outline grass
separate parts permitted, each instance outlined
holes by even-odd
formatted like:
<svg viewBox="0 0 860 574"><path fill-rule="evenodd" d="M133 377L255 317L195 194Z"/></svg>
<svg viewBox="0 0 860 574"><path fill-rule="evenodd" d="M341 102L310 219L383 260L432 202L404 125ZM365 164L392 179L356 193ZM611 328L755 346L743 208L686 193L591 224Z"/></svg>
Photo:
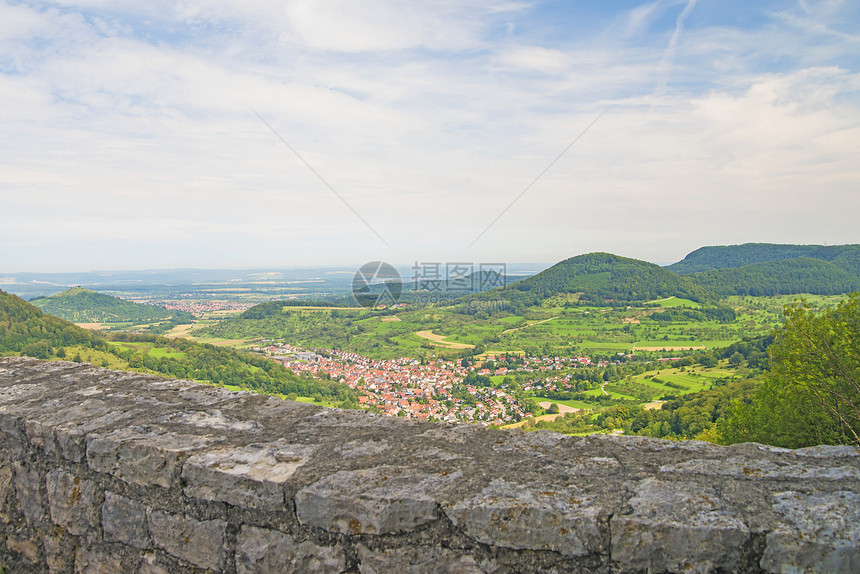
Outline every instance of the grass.
<svg viewBox="0 0 860 574"><path fill-rule="evenodd" d="M149 350L147 354L154 357L159 358L171 358L180 359L186 357L186 353L178 351L174 351L168 348L156 347Z"/></svg>
<svg viewBox="0 0 860 574"><path fill-rule="evenodd" d="M661 307L668 308L680 307L695 308L701 308L700 304L694 301L673 296L668 298L649 302L650 303L655 303Z"/></svg>
<svg viewBox="0 0 860 574"><path fill-rule="evenodd" d="M567 406L583 410L590 410L595 408L595 405L582 401L570 399L571 400L562 400L552 399L541 397L534 397L535 402L549 402Z"/></svg>
<svg viewBox="0 0 860 574"><path fill-rule="evenodd" d="M632 381L650 386L663 394L680 395L696 392L709 388L718 380L728 378L733 379L737 377L736 371L722 367L707 368L697 367L683 371L678 368L664 369L657 372L652 371L631 377Z"/></svg>
<svg viewBox="0 0 860 574"><path fill-rule="evenodd" d="M639 400L638 398L633 396L613 391L609 389L606 389L606 393L603 392L599 386L598 388L589 390L582 393L588 396L593 396L597 397L604 396L607 394L612 398L616 399L629 400Z"/></svg>
<svg viewBox="0 0 860 574"><path fill-rule="evenodd" d="M116 370L128 370L128 363L110 353L86 347L76 346L68 346L63 348L66 354L65 358L52 357L53 360L57 360L72 361L75 356L79 355L83 362L89 363L96 366Z"/></svg>
<svg viewBox="0 0 860 574"><path fill-rule="evenodd" d="M335 407L338 406L334 403L326 401L322 401L318 402L312 397L300 396L296 398L296 402L308 403L326 407Z"/></svg>

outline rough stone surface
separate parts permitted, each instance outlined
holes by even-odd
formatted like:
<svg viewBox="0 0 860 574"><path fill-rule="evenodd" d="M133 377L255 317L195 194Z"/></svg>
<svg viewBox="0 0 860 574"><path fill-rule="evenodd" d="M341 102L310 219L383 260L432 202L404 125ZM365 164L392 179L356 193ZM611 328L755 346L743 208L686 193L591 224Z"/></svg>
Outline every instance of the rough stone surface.
<svg viewBox="0 0 860 574"><path fill-rule="evenodd" d="M14 492L13 483L13 472L11 466L5 465L0 465L0 521L9 523L10 500Z"/></svg>
<svg viewBox="0 0 860 574"><path fill-rule="evenodd" d="M14 473L14 480L17 496L18 506L29 524L36 524L44 520L45 514L43 500L42 487L43 481L41 476L37 470L21 463L13 463Z"/></svg>
<svg viewBox="0 0 860 574"><path fill-rule="evenodd" d="M187 460L183 467L182 477L185 481L185 493L189 496L210 500L224 501L237 506L275 510L283 510L285 506L283 485L308 458L313 451L309 446L273 443L268 445L251 445L241 448L223 448L194 455Z"/></svg>
<svg viewBox="0 0 860 574"><path fill-rule="evenodd" d="M573 488L544 488L537 491L527 486L508 482L502 479L495 479L476 496L460 501L446 512L456 526L461 526L467 534L480 542L516 549L551 550L570 556L606 553L609 540L606 514L593 498Z"/></svg>
<svg viewBox="0 0 860 574"><path fill-rule="evenodd" d="M148 516L149 529L156 545L162 548L171 555L203 568L220 569L223 565L225 556L224 549L226 523L221 520L212 520L200 521L184 515L176 515L161 511L149 511Z"/></svg>
<svg viewBox="0 0 860 574"><path fill-rule="evenodd" d="M139 569L137 574L170 574L168 567L160 563L158 557L152 553L147 553L142 557Z"/></svg>
<svg viewBox="0 0 860 574"><path fill-rule="evenodd" d="M857 480L860 476L860 470L850 466L824 467L811 467L804 465L802 460L795 463L779 463L769 460L760 460L749 457L732 457L725 460L691 460L676 464L661 466L661 472L683 474L697 474L707 476L727 476L739 479L768 479L781 480L787 478L828 480L839 481L847 479Z"/></svg>
<svg viewBox="0 0 860 574"><path fill-rule="evenodd" d="M121 559L111 553L109 549L82 547L76 552L75 561L75 574L117 574L125 572L131 572L123 564Z"/></svg>
<svg viewBox="0 0 860 574"><path fill-rule="evenodd" d="M298 543L291 535L281 532L249 526L243 526L237 537L236 566L237 574L284 574L317 572L338 573L346 570L346 557L343 549L336 547L322 547L310 541Z"/></svg>
<svg viewBox="0 0 860 574"><path fill-rule="evenodd" d="M754 444L721 447L697 441L674 442L638 437L597 436L570 437L544 432L501 431L462 425L422 423L322 407L139 374L107 371L83 364L4 358L0 360L0 563L8 573L130 572L144 574L319 572L420 574L434 572L476 573L849 572L860 572L860 450L850 447L815 447L794 451Z"/></svg>
<svg viewBox="0 0 860 574"><path fill-rule="evenodd" d="M469 553L461 551L453 551L445 548L421 546L373 551L363 546L359 546L359 555L361 562L359 568L360 574L435 574L441 572L453 574L483 574L494 571L499 567L491 562L480 563Z"/></svg>
<svg viewBox="0 0 860 574"><path fill-rule="evenodd" d="M780 524L767 535L767 545L761 565L772 572L860 572L860 497L856 493L843 491L808 494L790 491L774 495L773 511L779 516Z"/></svg>
<svg viewBox="0 0 860 574"><path fill-rule="evenodd" d="M380 467L372 469L353 471L340 471L317 482L299 492L296 496L296 512L301 523L345 534L373 534L394 533L412 530L437 518L436 502L429 492L446 478L442 476L415 471L401 467Z"/></svg>
<svg viewBox="0 0 860 574"><path fill-rule="evenodd" d="M40 556L39 546L34 540L26 538L20 538L15 535L11 535L6 541L7 548L11 551L20 555L28 565L35 563L39 560Z"/></svg>
<svg viewBox="0 0 860 574"><path fill-rule="evenodd" d="M42 534L42 543L48 570L51 573L58 573L67 572L73 569L74 561L74 550L72 541L75 537L69 535L63 531L55 529L53 532Z"/></svg>
<svg viewBox="0 0 860 574"><path fill-rule="evenodd" d="M102 523L105 542L120 542L139 549L151 548L151 540L148 529L146 513L144 506L128 498L107 491L102 509Z"/></svg>
<svg viewBox="0 0 860 574"><path fill-rule="evenodd" d="M161 429L149 430L138 427L120 429L104 435L91 435L87 443L87 457L90 469L111 474L123 480L143 486L152 485L168 487L183 458L183 455L199 450L209 442L207 438L189 434L179 434Z"/></svg>
<svg viewBox="0 0 860 574"><path fill-rule="evenodd" d="M93 481L80 479L63 470L54 470L47 473L47 490L51 519L56 525L60 526L72 535L83 535L98 525L97 500L97 486Z"/></svg>
<svg viewBox="0 0 860 574"><path fill-rule="evenodd" d="M622 571L636 570L682 572L736 571L741 566L742 548L749 538L749 529L737 515L729 510L715 489L691 482L666 482L650 478L636 485L634 497L628 502L632 512L613 517L611 522L612 544L611 558Z"/></svg>

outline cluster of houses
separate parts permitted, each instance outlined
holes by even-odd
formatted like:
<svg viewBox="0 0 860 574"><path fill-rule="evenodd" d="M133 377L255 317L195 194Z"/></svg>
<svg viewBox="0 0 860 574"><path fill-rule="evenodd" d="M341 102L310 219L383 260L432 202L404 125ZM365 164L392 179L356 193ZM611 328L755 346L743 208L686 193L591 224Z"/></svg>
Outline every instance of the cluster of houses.
<svg viewBox="0 0 860 574"><path fill-rule="evenodd" d="M360 404L391 416L400 416L418 420L465 421L499 425L509 423L530 415L519 401L506 390L506 384L498 388L466 384L466 377L473 372L479 375L508 375L509 367L487 368L486 364L503 358L488 355L482 367L465 366L459 361L437 359L424 362L410 358L383 360L371 359L352 352L329 349L304 349L280 342L264 341L252 350L264 353L297 373L307 372L316 377L326 377L343 383L357 391ZM594 366L589 358L525 357L516 366L516 371L537 372L567 369L573 366ZM569 375L546 377L545 372L543 377L529 381L523 390L557 384L563 387Z"/></svg>
<svg viewBox="0 0 860 574"><path fill-rule="evenodd" d="M162 306L168 309L175 310L186 311L198 316L204 313L219 311L243 311L253 307L255 303L229 301L227 300L205 300L191 299L187 300L181 299L160 300L130 299L135 302Z"/></svg>

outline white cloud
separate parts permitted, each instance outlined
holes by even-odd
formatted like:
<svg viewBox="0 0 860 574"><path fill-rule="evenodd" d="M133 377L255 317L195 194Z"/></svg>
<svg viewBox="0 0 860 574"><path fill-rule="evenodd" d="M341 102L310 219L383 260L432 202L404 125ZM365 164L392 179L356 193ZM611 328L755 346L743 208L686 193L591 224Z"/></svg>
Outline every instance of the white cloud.
<svg viewBox="0 0 860 574"><path fill-rule="evenodd" d="M56 257L50 244L87 245L76 256L81 268L118 266L126 261L120 248L93 249L101 241L136 247L138 266L199 265L223 252L225 266L235 266L259 244L301 247L272 252L271 264L359 261L371 258L473 258L551 261L596 248L663 261L705 244L747 240L860 241L849 215L860 211L856 194L860 79L853 42L807 27L802 34L779 17L756 29L664 19L672 3L652 3L605 20L607 28L584 37L567 33L564 23L541 15L541 5L494 1L389 3L221 1L165 3L66 2L47 8L0 5L0 106L15 112L2 118L0 146L0 270L48 269L72 260ZM467 253L464 247L605 107L608 113ZM396 250L394 256L256 117L258 111ZM821 199L809 206L808 192L813 188ZM825 218L824 205L844 207Z"/></svg>

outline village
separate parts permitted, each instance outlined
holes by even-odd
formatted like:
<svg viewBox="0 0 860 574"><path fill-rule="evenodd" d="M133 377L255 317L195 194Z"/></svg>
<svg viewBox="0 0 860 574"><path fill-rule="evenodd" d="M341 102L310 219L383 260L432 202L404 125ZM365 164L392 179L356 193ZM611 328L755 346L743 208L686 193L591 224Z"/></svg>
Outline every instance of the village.
<svg viewBox="0 0 860 574"><path fill-rule="evenodd" d="M504 383L497 387L469 385L469 375L506 377L511 371L506 367L486 368L500 358L489 354L482 363L472 364L468 361L435 359L424 362L410 358L387 360L371 359L356 353L330 349L305 349L280 342L265 341L251 350L265 354L298 374L306 372L316 378L326 378L346 384L357 392L360 406L391 416L399 416L421 421L458 421L500 425L518 421L532 415L527 406L511 394ZM537 374L520 388L524 391L544 389L552 391L569 389L571 374L552 375L546 372L568 370L573 367L608 366L605 361L595 364L587 357L545 357L523 357L515 370Z"/></svg>

